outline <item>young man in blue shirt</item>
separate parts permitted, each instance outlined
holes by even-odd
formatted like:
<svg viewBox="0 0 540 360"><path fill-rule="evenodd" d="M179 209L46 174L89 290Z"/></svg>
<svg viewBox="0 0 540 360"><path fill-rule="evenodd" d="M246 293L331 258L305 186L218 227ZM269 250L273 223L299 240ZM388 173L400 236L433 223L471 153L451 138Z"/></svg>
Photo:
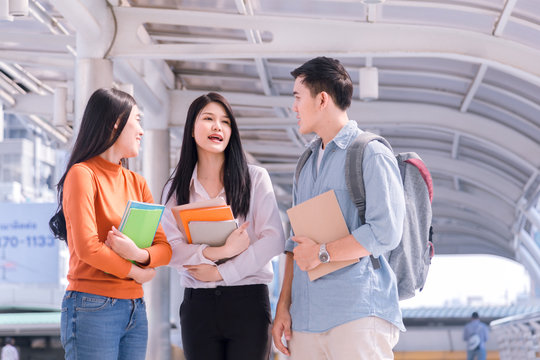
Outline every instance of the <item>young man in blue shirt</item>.
<svg viewBox="0 0 540 360"><path fill-rule="evenodd" d="M463 338L467 343L467 360L486 360L486 347L485 345L488 339L489 333L489 328L487 325L480 321L479 316L477 312L473 312L470 321L465 325L463 333Z"/></svg>
<svg viewBox="0 0 540 360"><path fill-rule="evenodd" d="M351 234L322 246L305 237L293 236L287 240L285 272L272 332L276 347L293 360L364 360L393 359L393 349L399 338L399 331L405 331L399 306L395 275L382 255L396 247L401 238L405 209L403 188L396 159L389 149L377 141L367 144L363 160L363 174L366 192L365 224L361 222L356 208L347 190L345 175L346 151L351 142L362 132L354 121L349 120L346 110L351 104L353 88L350 76L338 60L320 56L307 62L290 73L295 77L293 110L297 113L299 131L303 134L314 133L318 136L309 145L313 151L295 182L293 189L293 205L299 204L329 190L334 190ZM323 262L341 261L360 258L357 263L331 273L313 281L309 280L307 272ZM380 260L380 268L374 269L369 254ZM282 342L283 335L287 343Z"/></svg>

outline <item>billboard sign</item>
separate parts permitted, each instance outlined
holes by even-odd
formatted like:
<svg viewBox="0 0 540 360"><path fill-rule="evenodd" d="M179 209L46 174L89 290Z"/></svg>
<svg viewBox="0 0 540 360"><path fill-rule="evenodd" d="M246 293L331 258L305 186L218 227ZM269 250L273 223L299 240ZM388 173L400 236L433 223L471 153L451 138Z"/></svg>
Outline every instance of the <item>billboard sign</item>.
<svg viewBox="0 0 540 360"><path fill-rule="evenodd" d="M55 212L57 205L53 203L0 203L0 284L21 283L59 284L59 251L60 241L54 238L48 226L49 219Z"/></svg>

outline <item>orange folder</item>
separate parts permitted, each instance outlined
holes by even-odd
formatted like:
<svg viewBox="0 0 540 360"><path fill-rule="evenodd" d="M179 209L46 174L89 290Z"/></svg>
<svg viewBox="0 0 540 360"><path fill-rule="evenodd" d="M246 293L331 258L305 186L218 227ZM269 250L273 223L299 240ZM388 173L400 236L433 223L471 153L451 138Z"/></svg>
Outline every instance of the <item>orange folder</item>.
<svg viewBox="0 0 540 360"><path fill-rule="evenodd" d="M182 223L186 236L188 243L192 243L191 235L189 229L188 225L190 221L217 221L234 220L234 216L230 206L228 205L222 205L210 207L198 208L179 210L174 213L177 223Z"/></svg>

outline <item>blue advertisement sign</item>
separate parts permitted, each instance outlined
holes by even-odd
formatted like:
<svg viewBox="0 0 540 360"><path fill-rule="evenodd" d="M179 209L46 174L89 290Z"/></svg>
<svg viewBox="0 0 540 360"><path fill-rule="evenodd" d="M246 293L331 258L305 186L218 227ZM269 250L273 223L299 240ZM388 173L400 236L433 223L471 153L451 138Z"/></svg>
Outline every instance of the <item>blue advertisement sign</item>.
<svg viewBox="0 0 540 360"><path fill-rule="evenodd" d="M28 283L55 284L59 283L59 241L54 238L48 226L49 219L55 212L57 205L52 203L0 203L0 284L13 283Z"/></svg>

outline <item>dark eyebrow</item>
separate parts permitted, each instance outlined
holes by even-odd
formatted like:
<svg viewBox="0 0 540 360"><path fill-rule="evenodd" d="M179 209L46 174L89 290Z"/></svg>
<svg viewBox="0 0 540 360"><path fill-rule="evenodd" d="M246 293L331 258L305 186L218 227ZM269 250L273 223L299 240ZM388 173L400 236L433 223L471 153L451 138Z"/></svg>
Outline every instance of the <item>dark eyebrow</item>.
<svg viewBox="0 0 540 360"><path fill-rule="evenodd" d="M206 115L215 116L217 115L211 112L204 112L200 114L202 115L200 116ZM226 115L222 117L229 119L229 116L228 115Z"/></svg>

